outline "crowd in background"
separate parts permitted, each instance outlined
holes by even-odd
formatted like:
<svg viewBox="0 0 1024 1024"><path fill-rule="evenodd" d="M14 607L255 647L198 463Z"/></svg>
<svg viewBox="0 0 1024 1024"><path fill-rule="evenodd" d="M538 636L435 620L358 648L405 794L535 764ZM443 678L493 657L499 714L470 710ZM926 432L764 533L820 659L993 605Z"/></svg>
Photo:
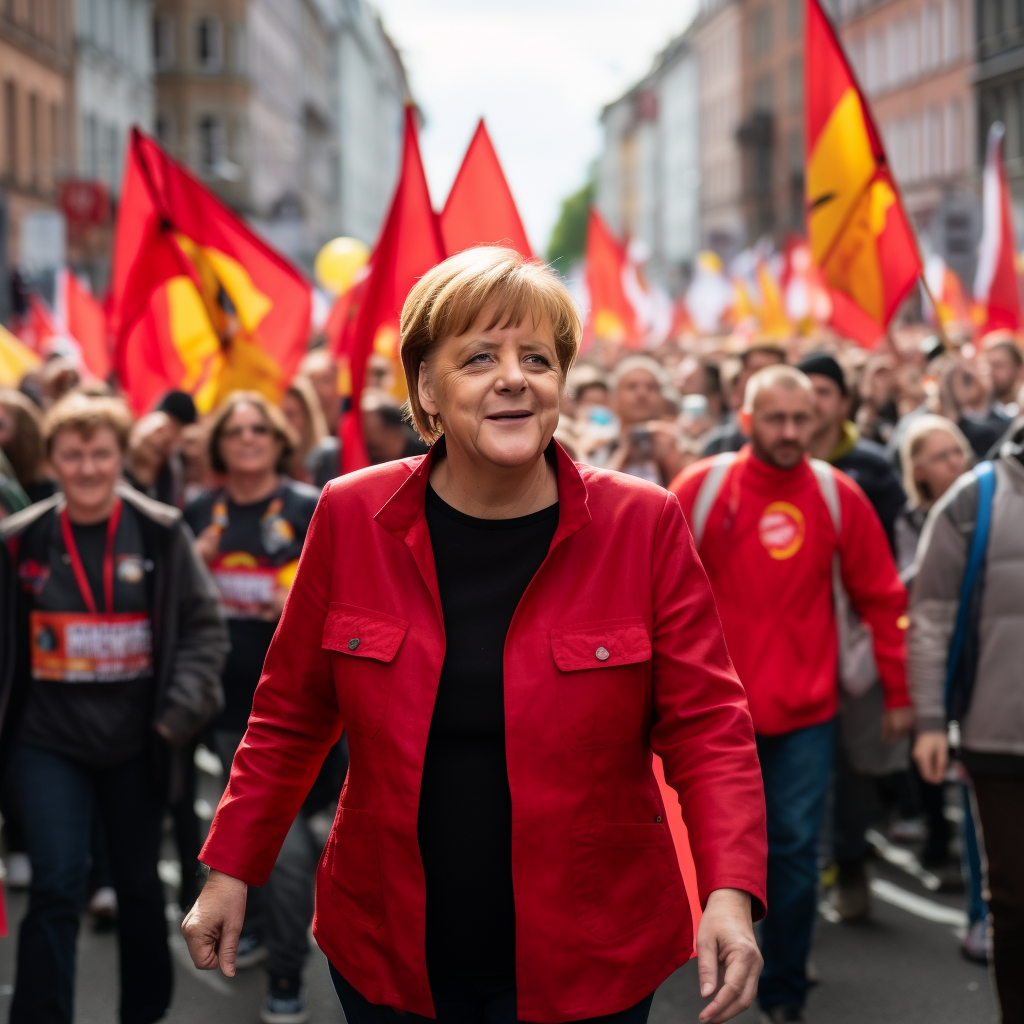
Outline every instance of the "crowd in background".
<svg viewBox="0 0 1024 1024"><path fill-rule="evenodd" d="M347 411L339 365L324 348L314 348L277 404L253 393L236 393L210 415L200 416L189 394L170 391L151 412L133 419L110 385L82 380L67 360L53 358L0 396L0 517L7 517L6 537L22 537L18 574L25 590L24 551L35 543L43 569L33 601L56 587L59 565L48 578L38 523L60 520L58 492L82 487L82 465L105 455L96 445L109 433L112 492L139 535L117 554L117 580L130 584L137 554L145 576L164 542L149 539L149 522L189 541L194 567L186 570L188 601L215 616L216 622L182 616L176 641L198 643L218 676L206 695L174 695L174 666L170 667L167 743L176 755L145 793L124 794L99 750L77 758L97 787L97 807L79 820L75 849L90 851L72 880L60 875L57 846L65 841L13 791L10 772L3 796L8 884L34 887L21 942L33 943L33 964L22 950L12 1019L34 1020L32 1000L52 1001L55 1017L70 1020L71 984L39 985L47 966L66 973L74 955L74 908L80 901L160 945L153 901L156 863L141 881L126 868L120 836L128 828L109 803L132 800L172 825L183 872L178 903L186 911L201 884L193 757L200 739L219 756L225 773L243 733L254 690L321 488L340 471L339 424ZM966 470L1024 432L1017 418L1024 395L1024 359L1012 335L993 335L956 349L919 324L894 328L884 347L871 353L836 337L685 337L639 353L599 341L579 359L568 377L556 438L576 460L634 475L666 488L699 459L741 449L747 440L740 415L747 383L760 369L785 362L800 367L814 386L814 419L808 453L850 474L867 495L881 523L904 583L913 583L918 543L930 510ZM831 899L844 920L869 913L867 825L881 825L897 839L917 841L922 865L946 885L959 885L962 858L946 813L946 802L962 800L960 784L928 784L906 760L898 769L870 778L837 765L833 817L837 837L851 806L853 839L829 844ZM337 801L347 757L340 743L288 838L271 882L250 904L238 958L240 968L266 962L270 979L264 1021L292 1020L304 1011L302 980L318 850L308 815ZM405 415L393 363L376 354L369 361L360 412L367 452L375 465L427 451ZM31 742L60 756L52 765L33 759L25 736L0 740L33 795L78 755L61 747L62 737L40 733ZM972 927L963 941L966 955L986 960L985 912L974 835L968 827L963 838ZM122 962L123 1005L138 1007L123 1020L154 1021L170 999L169 962L156 957L167 977L132 994ZM106 614L147 610L169 629L161 601L182 599L154 587L137 607L114 587L107 596ZM103 536L90 537L72 528L94 596L102 590L104 547ZM158 677L171 644L154 635L143 675ZM57 596L51 610L79 614L79 594ZM123 751L132 758L152 739L126 738ZM88 721L88 710L64 707L69 722ZM65 780L64 800L73 800L73 781ZM152 848L128 845L152 861ZM122 958L134 955L122 939Z"/></svg>

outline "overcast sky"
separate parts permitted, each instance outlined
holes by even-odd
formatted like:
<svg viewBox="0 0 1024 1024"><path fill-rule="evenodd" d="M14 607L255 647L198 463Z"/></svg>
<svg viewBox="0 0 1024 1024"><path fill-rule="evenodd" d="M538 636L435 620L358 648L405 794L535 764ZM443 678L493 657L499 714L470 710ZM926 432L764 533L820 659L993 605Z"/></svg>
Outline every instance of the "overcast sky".
<svg viewBox="0 0 1024 1024"><path fill-rule="evenodd" d="M688 24L696 7L696 0L371 0L381 13L386 28L403 55L414 96L427 118L421 143L435 206L441 208L478 118L484 116L535 250L543 254L562 199L583 185L589 164L599 152L601 139L598 118L602 105L616 98L648 70L656 53Z"/></svg>

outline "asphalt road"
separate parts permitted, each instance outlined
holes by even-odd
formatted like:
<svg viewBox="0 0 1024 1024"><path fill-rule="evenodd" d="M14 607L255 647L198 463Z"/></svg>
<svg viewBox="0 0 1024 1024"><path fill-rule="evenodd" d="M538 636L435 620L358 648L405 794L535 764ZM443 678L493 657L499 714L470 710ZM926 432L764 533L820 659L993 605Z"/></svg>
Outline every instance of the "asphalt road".
<svg viewBox="0 0 1024 1024"><path fill-rule="evenodd" d="M875 837L884 854L873 863L873 903L870 921L859 925L837 924L824 903L819 918L812 958L820 978L808 1002L808 1024L994 1024L997 1020L987 970L960 957L957 934L963 915L963 895L929 891L919 879L922 875L910 848L892 846ZM178 925L177 907L169 903L168 918L176 975L175 1001L165 1020L170 1024L257 1024L266 983L262 968L252 968L229 980L213 972L197 972L191 965ZM79 936L75 1024L116 1024L118 999L116 938L112 933L96 934L87 915ZM652 1009L651 1024L693 1024L703 1004L698 995L695 964L690 962L660 987ZM307 976L312 1022L344 1022L344 1018L331 984L325 959L312 942ZM25 892L5 893L11 936L0 941L0 1022L7 1019L15 974L17 927L28 903ZM200 817L210 817L220 789L211 774L200 773ZM169 844L160 874L170 883L178 870ZM758 1014L753 1009L736 1019L743 1024L756 1024ZM175 887L168 885L168 900L175 898Z"/></svg>

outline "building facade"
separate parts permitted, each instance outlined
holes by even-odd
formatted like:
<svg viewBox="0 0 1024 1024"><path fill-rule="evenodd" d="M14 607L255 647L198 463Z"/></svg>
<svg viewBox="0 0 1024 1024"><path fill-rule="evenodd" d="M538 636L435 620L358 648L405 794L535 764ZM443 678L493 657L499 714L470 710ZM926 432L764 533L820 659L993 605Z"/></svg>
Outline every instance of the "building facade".
<svg viewBox="0 0 1024 1024"><path fill-rule="evenodd" d="M0 207L0 246L0 264L5 269L20 262L26 239L22 231L26 216L37 211L56 211L58 185L71 171L74 157L73 106L74 24L71 0L8 0L0 6Z"/></svg>
<svg viewBox="0 0 1024 1024"><path fill-rule="evenodd" d="M742 66L743 0L703 0L692 35L698 64L699 162L700 190L699 223L700 245L729 258L745 245L746 231L742 201L743 188L742 157L738 136L743 113L743 71Z"/></svg>
<svg viewBox="0 0 1024 1024"><path fill-rule="evenodd" d="M604 108L601 118L604 131L604 145L597 166L595 203L614 232L638 247L637 256L646 261L646 272L652 281L674 291L681 287L699 247L700 186L700 125L698 95L698 60L690 31L673 40L657 58L649 74L621 97Z"/></svg>
<svg viewBox="0 0 1024 1024"><path fill-rule="evenodd" d="M839 0L833 5L846 52L871 106L907 210L926 248L940 252L968 284L973 279L975 251L980 222L976 175L979 163L978 115L973 93L975 20L972 0ZM997 83L993 91L981 85L983 123L1009 113L1007 154L1022 171L1020 90ZM1009 108L988 103L991 96L1011 101ZM1022 58L1021 85L1024 89L1024 62Z"/></svg>
<svg viewBox="0 0 1024 1024"><path fill-rule="evenodd" d="M153 43L158 99L155 133L163 144L285 253L309 269L320 245L339 234L352 234L372 244L392 191L400 155L403 107L409 95L401 60L366 0L155 0Z"/></svg>

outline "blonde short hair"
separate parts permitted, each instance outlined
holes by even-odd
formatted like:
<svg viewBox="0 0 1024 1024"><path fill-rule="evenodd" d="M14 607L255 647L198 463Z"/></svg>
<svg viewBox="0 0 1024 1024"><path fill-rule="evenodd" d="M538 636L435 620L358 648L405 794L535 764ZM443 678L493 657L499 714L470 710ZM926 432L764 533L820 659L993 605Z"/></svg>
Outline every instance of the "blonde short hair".
<svg viewBox="0 0 1024 1024"><path fill-rule="evenodd" d="M77 433L89 441L99 429L108 428L114 433L121 453L126 451L133 420L132 414L124 401L110 397L95 397L76 392L70 392L54 404L43 419L43 437L47 457L51 456L55 439L61 432L72 431Z"/></svg>
<svg viewBox="0 0 1024 1024"><path fill-rule="evenodd" d="M551 323L556 353L563 380L568 373L578 350L583 327L574 300L560 278L548 267L509 248L490 246L467 249L445 260L424 275L411 290L402 309L400 329L400 353L407 384L409 412L422 439L433 443L444 431L438 417L427 414L420 404L418 392L419 368L437 343L465 333L486 314L485 331L500 326L519 326L528 315Z"/></svg>
<svg viewBox="0 0 1024 1024"><path fill-rule="evenodd" d="M966 466L971 466L974 460L974 453L966 437L961 430L952 420L938 415L926 414L918 417L912 421L900 443L900 458L903 480L904 490L913 505L922 506L932 499L930 495L924 494L914 476L914 461L927 437L936 432L944 432L954 439L964 453Z"/></svg>
<svg viewBox="0 0 1024 1024"><path fill-rule="evenodd" d="M814 393L810 380L802 371L788 364L773 364L754 373L747 382L743 402L743 411L748 414L753 412L757 396L761 391L774 387L780 387L787 391L804 390L810 395Z"/></svg>

